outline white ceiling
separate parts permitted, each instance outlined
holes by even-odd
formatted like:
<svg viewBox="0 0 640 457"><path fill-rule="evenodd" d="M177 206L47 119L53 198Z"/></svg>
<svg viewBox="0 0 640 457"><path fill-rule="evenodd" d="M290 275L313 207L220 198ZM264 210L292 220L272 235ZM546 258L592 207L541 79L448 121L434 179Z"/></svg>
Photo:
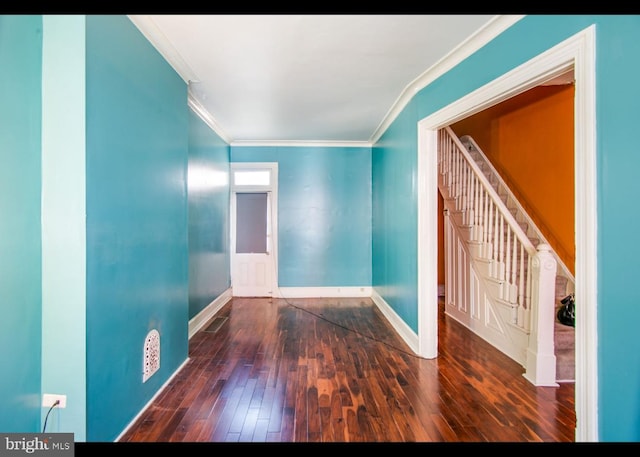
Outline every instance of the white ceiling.
<svg viewBox="0 0 640 457"><path fill-rule="evenodd" d="M373 143L414 92L474 51L521 17L514 16L472 15L130 15L132 21L189 85L191 104L229 144L313 142L320 143Z"/></svg>

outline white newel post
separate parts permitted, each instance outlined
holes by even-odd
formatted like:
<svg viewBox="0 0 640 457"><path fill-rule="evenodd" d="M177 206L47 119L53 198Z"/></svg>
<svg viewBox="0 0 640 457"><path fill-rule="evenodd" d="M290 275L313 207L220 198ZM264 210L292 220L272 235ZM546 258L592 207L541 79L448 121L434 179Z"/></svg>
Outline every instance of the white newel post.
<svg viewBox="0 0 640 457"><path fill-rule="evenodd" d="M557 263L551 252L550 246L546 244L540 244L537 248L537 253L531 260L532 273L531 278L531 325L526 360L526 371L523 376L536 386L557 386L556 379L556 361L554 343L555 302L555 287Z"/></svg>

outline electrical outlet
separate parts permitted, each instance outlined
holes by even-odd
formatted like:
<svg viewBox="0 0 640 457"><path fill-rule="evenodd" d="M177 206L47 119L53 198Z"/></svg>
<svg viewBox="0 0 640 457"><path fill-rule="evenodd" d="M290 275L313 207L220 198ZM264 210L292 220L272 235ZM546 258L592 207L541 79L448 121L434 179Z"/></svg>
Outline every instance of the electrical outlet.
<svg viewBox="0 0 640 457"><path fill-rule="evenodd" d="M60 408L66 408L66 402L67 396L58 394L44 394L43 396L42 407L49 407L53 406L57 399L60 403L55 407Z"/></svg>

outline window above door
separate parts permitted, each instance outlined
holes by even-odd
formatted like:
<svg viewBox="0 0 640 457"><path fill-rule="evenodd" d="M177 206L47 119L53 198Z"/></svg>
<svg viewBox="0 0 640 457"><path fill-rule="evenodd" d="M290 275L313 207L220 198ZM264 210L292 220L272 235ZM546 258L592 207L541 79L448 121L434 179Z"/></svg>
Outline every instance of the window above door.
<svg viewBox="0 0 640 457"><path fill-rule="evenodd" d="M234 163L231 163L231 190L237 192L265 191L269 191L273 189L277 183L277 163Z"/></svg>

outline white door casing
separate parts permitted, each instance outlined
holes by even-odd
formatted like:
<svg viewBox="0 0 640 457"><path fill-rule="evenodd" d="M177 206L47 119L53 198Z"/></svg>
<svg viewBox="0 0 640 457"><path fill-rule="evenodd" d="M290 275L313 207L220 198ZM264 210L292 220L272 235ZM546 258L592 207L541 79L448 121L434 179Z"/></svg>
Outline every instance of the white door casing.
<svg viewBox="0 0 640 457"><path fill-rule="evenodd" d="M277 289L277 163L231 163L231 200L230 204L231 224L231 279L233 296L252 297L271 297Z"/></svg>
<svg viewBox="0 0 640 457"><path fill-rule="evenodd" d="M576 298L581 304L581 313L577 313L575 326L576 348L575 402L577 421L575 441L598 441L597 338L597 216L595 110L595 26L590 26L513 70L418 122L418 275L421 279L418 284L418 308L419 350L421 355L427 358L437 357L437 284L437 259L428 253L437 251L437 130L469 116L573 69L575 81L574 120L576 268Z"/></svg>

